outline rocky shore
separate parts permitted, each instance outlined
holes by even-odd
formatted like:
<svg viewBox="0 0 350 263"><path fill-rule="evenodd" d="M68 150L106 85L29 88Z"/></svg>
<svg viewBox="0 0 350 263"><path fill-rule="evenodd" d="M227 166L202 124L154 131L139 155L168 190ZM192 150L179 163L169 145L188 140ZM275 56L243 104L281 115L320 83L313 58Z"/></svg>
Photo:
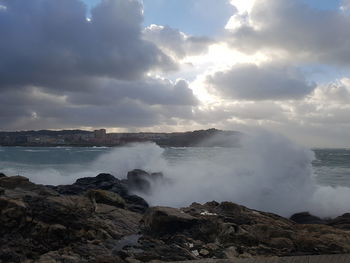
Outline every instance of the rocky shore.
<svg viewBox="0 0 350 263"><path fill-rule="evenodd" d="M182 261L213 258L222 259L279 256L317 255L350 253L350 214L345 214L334 219L320 219L305 212L294 215L289 220L274 214L254 210L229 202L218 203L214 201L203 204L194 203L189 207L178 209L167 207L149 207L146 201L140 197L132 194L133 190L142 191L151 191L151 180L166 180L161 173L150 174L140 170L130 171L126 180L120 180L108 174L101 174L95 177L78 179L73 185L47 186L34 184L24 177L18 176L10 177L0 174L0 263L18 262L61 263L86 263L90 262L101 263L126 262L132 263L143 262Z"/></svg>

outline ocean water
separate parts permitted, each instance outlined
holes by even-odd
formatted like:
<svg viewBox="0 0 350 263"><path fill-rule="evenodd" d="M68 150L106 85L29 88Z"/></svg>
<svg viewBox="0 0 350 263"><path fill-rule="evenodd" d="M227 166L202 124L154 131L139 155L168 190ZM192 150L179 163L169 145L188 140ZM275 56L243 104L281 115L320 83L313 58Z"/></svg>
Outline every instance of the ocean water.
<svg viewBox="0 0 350 263"><path fill-rule="evenodd" d="M62 181L63 183L75 173L94 176L101 172L109 172L114 174L119 170L113 171L113 167L104 167L99 171L90 170L86 168L99 161L113 152L116 148L98 147L0 147L0 172L10 175L22 175L34 178L39 183L50 183L50 173L53 173L54 178L58 175L63 177ZM313 149L316 158L312 162L313 172L317 182L322 185L337 186L345 186L350 187L350 149ZM231 155L233 158L239 154L239 148L227 148L175 147L164 148L162 155L169 165L174 166L180 163L190 163L196 161L209 161L215 156L219 154L224 154ZM42 181L34 174L46 172L45 177ZM115 175L123 177L122 173ZM53 178L52 182L55 183Z"/></svg>
<svg viewBox="0 0 350 263"><path fill-rule="evenodd" d="M74 182L77 178L96 175L103 172L112 174L119 178L125 178L128 171L137 168L152 172L162 171L170 180L166 183L160 182L152 182L154 190L152 194L135 193L142 196L152 205L163 205L179 207L188 205L193 202L220 201L231 201L260 210L273 212L281 215L288 216L295 212L308 211L321 216L334 216L350 211L350 205L348 201L350 194L350 149L317 149L311 150L297 145L282 137L266 134L254 136L244 142L240 148L163 148L151 143L130 145L125 147L114 148L92 147L57 147L53 148L43 147L0 147L0 172L10 175L22 175L28 177L34 182L44 184L69 184Z"/></svg>

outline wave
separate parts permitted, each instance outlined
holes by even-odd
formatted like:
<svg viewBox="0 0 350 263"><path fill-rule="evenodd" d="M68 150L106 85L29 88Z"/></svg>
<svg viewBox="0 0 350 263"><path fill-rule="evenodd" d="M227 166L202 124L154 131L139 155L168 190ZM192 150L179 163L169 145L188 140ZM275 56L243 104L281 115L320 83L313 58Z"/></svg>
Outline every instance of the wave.
<svg viewBox="0 0 350 263"><path fill-rule="evenodd" d="M319 216L334 216L350 211L350 204L348 200L350 196L350 188L323 186L317 184L311 162L315 159L314 153L310 150L294 143L282 136L267 132L260 131L246 136L242 139L241 147L228 150L215 149L215 154L208 154L206 158L189 158L170 163L164 155L166 150L152 143L135 144L118 148L113 148L89 164L67 166L63 169L57 168L34 169L25 173L32 181L45 184L70 184L80 177L95 176L99 173L110 173L120 178L125 178L128 171L135 169L142 169L152 173L162 171L171 183L152 182L153 190L150 194L135 193L142 196L152 205L161 205L179 207L188 205L193 202L222 201L232 201L259 210L277 213L283 216L289 216L295 212L308 211ZM200 151L206 151L203 147Z"/></svg>

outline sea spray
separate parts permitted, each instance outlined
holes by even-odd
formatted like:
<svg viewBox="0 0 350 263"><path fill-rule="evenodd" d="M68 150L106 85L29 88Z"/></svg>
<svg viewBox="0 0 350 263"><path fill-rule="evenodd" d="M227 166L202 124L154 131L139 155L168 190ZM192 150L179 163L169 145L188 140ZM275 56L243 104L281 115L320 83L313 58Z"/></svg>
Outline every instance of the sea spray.
<svg viewBox="0 0 350 263"><path fill-rule="evenodd" d="M267 132L260 131L248 134L243 137L239 147L229 148L187 148L165 149L151 143L135 144L117 148L103 149L84 148L56 149L52 157L66 158L58 161L54 158L50 161L43 162L39 159L32 163L12 163L7 160L0 160L2 167L1 171L9 175L21 174L28 177L34 182L44 184L71 184L78 178L95 176L100 173L110 173L121 179L125 178L128 171L135 169L141 169L151 172L162 172L169 180L152 182L152 190L151 194L135 193L143 196L152 205L161 205L179 207L188 205L193 202L222 201L232 201L255 209L277 213L284 216L289 216L296 212L307 211L320 216L335 216L350 211L350 205L348 201L350 194L350 188L340 187L321 186L317 184L311 164L315 157L313 152L290 141L282 136ZM23 151L23 160L28 156L35 156L35 152ZM74 159L78 156L79 162L72 161L67 163L70 158ZM21 149L17 149L13 151L16 156ZM51 155L49 150L44 157ZM82 155L93 154L88 158ZM175 153L169 157L169 152ZM41 151L38 156L43 156Z"/></svg>

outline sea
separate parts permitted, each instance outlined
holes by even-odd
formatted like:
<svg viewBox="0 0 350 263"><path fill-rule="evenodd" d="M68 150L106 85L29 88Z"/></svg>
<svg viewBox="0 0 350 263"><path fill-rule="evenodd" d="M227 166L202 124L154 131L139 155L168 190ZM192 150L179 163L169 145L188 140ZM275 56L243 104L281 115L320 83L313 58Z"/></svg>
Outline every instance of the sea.
<svg viewBox="0 0 350 263"><path fill-rule="evenodd" d="M70 184L80 177L95 176L100 173L110 173L121 179L125 178L128 171L135 169L143 169L149 172L163 172L165 177L171 178L166 183L154 182L154 193L147 195L138 193L152 205L165 205L179 207L188 205L192 202L221 201L233 201L256 209L277 213L284 216L306 210L322 216L333 216L344 212L350 212L350 203L344 200L350 198L350 149L309 149L302 147L298 147L282 140L277 142L273 140L267 143L261 141L242 148L203 147L172 147L162 148L152 143L130 145L121 147L0 147L0 172L9 175L21 175L27 177L33 182L47 185Z"/></svg>
<svg viewBox="0 0 350 263"><path fill-rule="evenodd" d="M50 171L63 177L69 177L69 172L77 173L98 160L111 153L116 148L108 147L0 147L0 172L11 175L33 176L33 172L38 172L47 171L46 176L50 177ZM318 183L322 185L337 186L346 186L350 187L350 149L311 149L315 154L315 158L312 162L313 171ZM193 147L170 147L164 148L163 156L170 164L176 166L177 163L190 162L194 160L209 160L220 152L235 155L239 154L239 149L213 147L209 148ZM107 172L103 169L95 172ZM112 169L107 171L113 173ZM49 182L51 178L47 178Z"/></svg>

